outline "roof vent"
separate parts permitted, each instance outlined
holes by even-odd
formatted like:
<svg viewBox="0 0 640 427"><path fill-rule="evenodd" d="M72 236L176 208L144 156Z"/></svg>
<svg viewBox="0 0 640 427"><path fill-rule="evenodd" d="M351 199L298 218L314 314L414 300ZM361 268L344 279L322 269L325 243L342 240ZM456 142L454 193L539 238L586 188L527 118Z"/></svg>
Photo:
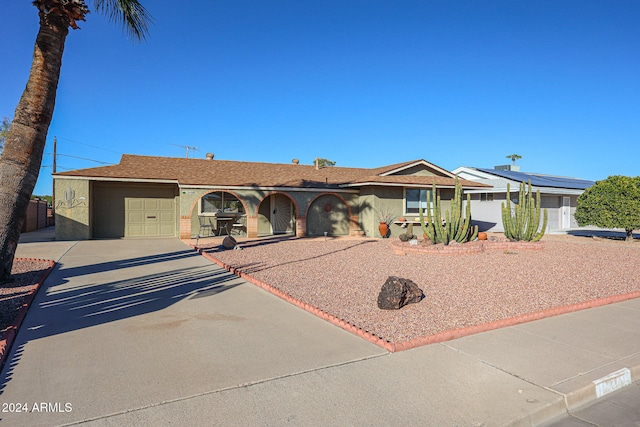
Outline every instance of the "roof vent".
<svg viewBox="0 0 640 427"><path fill-rule="evenodd" d="M494 166L494 170L510 171L514 171L518 172L521 170L520 169L519 165L516 165L510 164L508 165L504 165Z"/></svg>
<svg viewBox="0 0 640 427"><path fill-rule="evenodd" d="M299 159L295 158L293 160L292 158L292 163L296 165L300 164L299 163Z"/></svg>
<svg viewBox="0 0 640 427"><path fill-rule="evenodd" d="M214 154L212 153L206 153L206 159L211 160L213 160L214 156Z"/></svg>

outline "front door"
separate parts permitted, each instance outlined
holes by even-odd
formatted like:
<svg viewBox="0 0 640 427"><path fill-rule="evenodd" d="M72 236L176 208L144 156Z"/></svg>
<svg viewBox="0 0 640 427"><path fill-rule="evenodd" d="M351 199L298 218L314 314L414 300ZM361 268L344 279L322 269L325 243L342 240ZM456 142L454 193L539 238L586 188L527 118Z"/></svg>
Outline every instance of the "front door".
<svg viewBox="0 0 640 427"><path fill-rule="evenodd" d="M287 197L281 194L275 194L271 196L271 218L270 218L273 234L284 234L293 232L293 206L291 200Z"/></svg>
<svg viewBox="0 0 640 427"><path fill-rule="evenodd" d="M565 229L570 228L571 224L570 203L570 197L563 196L562 199L562 229Z"/></svg>

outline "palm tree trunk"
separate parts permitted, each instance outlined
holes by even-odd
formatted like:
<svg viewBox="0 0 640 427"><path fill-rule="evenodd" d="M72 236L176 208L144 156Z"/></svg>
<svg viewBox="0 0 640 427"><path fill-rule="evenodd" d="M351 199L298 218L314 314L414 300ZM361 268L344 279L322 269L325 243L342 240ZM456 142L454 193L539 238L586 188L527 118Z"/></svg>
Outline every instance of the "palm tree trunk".
<svg viewBox="0 0 640 427"><path fill-rule="evenodd" d="M40 28L36 40L31 71L25 90L15 111L14 118L0 160L0 284L10 280L14 257L29 201L38 177L49 127L53 114L64 46L69 27L58 16L40 14Z"/></svg>

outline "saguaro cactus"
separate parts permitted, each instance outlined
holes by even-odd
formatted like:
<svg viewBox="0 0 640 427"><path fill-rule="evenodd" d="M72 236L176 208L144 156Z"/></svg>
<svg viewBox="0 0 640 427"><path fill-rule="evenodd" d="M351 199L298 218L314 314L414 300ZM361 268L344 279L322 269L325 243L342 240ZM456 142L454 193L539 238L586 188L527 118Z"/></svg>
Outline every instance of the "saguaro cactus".
<svg viewBox="0 0 640 427"><path fill-rule="evenodd" d="M478 231L478 226L471 226L470 205L470 195L467 196L466 210L464 220L462 216L462 189L456 177L454 198L451 204L451 213L445 210L444 224L441 209L441 200L440 196L436 196L436 188L434 183L431 193L427 192L427 204L426 221L421 205L419 209L421 227L424 232L431 241L435 243L442 243L446 245L455 240L458 243L462 243L476 239ZM434 194L433 213L431 207L431 194Z"/></svg>
<svg viewBox="0 0 640 427"><path fill-rule="evenodd" d="M535 242L540 240L543 236L546 229L548 217L547 210L544 209L542 228L538 231L541 216L540 191L536 191L536 199L534 203L531 183L529 180L528 185L528 191L525 191L525 183L520 184L518 203L515 205L512 213L510 194L510 185L507 183L507 198L506 203L502 203L502 217L505 235L508 239L518 241L522 240Z"/></svg>

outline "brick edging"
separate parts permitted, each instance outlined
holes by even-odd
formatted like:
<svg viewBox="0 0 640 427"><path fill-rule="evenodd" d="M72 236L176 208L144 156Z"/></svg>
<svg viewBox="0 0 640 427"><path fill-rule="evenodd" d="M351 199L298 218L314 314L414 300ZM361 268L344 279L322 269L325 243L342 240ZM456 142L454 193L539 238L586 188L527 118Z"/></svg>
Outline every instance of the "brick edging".
<svg viewBox="0 0 640 427"><path fill-rule="evenodd" d="M255 278L219 260L195 246L189 245L203 256L221 267L276 296L301 308L343 329L391 352L396 352L447 341L479 333L516 325L555 316L606 305L640 297L640 291L600 298L564 306L557 307L482 324L442 332L405 341L395 342L389 342L342 319L338 318L311 305L295 298L270 285Z"/></svg>
<svg viewBox="0 0 640 427"><path fill-rule="evenodd" d="M442 342L496 329L512 326L559 315L620 302L636 298L640 298L640 291L636 291L631 293L623 294L600 298L570 305L551 308L540 311L473 326L446 331L432 335L395 343L396 351L404 350L430 344Z"/></svg>
<svg viewBox="0 0 640 427"><path fill-rule="evenodd" d="M16 336L19 329L34 298L39 289L53 269L56 263L51 260L32 258L14 258L18 260L30 262L49 262L49 267L43 271L39 278L36 280L34 288L25 296L25 300L22 306L18 309L18 313L11 323L8 327L4 339L0 340L0 369L3 368Z"/></svg>
<svg viewBox="0 0 640 427"><path fill-rule="evenodd" d="M407 253L426 254L461 255L484 252L486 250L540 250L545 248L543 242L512 241L476 241L446 246L441 244L433 245L411 245L406 242L398 240L391 241L391 247L394 254L399 255L406 255Z"/></svg>

